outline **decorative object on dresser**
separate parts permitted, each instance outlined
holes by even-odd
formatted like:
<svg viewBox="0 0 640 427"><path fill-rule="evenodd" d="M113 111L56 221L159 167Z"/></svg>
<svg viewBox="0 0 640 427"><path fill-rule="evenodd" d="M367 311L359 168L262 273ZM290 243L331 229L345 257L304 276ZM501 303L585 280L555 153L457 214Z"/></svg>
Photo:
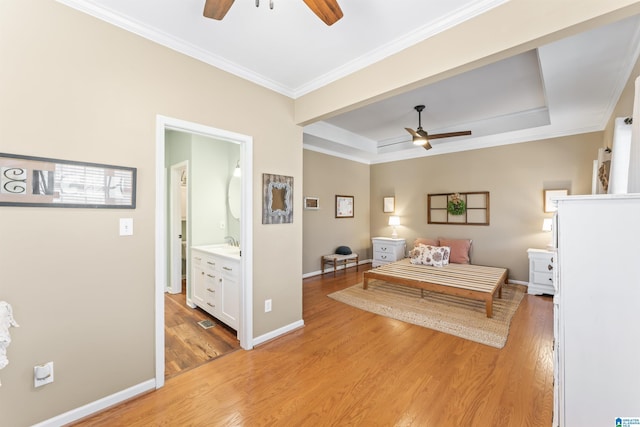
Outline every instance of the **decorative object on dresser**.
<svg viewBox="0 0 640 427"><path fill-rule="evenodd" d="M537 249L527 249L529 261L529 275L528 294L537 295L547 294L548 295L554 295L555 291L553 278L555 262L555 251L551 250Z"/></svg>
<svg viewBox="0 0 640 427"><path fill-rule="evenodd" d="M372 266L376 267L405 258L404 257L406 248L406 243L405 239L397 238L376 237L372 238L373 250L373 259Z"/></svg>
<svg viewBox="0 0 640 427"><path fill-rule="evenodd" d="M506 344L511 320L524 296L524 286L520 285L508 284L504 286L502 298L496 300L493 306L493 318L486 317L484 302L461 297L391 284L381 280L371 281L366 290L359 284L328 295L331 298L354 307L380 315L438 331L500 349Z"/></svg>
<svg viewBox="0 0 640 427"><path fill-rule="evenodd" d="M273 174L263 174L263 203L262 224L280 224L293 222L293 177Z"/></svg>
<svg viewBox="0 0 640 427"><path fill-rule="evenodd" d="M393 213L395 210L395 197L384 197L383 200L383 212L386 213Z"/></svg>
<svg viewBox="0 0 640 427"><path fill-rule="evenodd" d="M400 220L399 216L391 215L393 216L390 216L388 221L389 225L393 227L393 231L391 237L393 238L397 238L398 236L397 232L396 227L400 225Z"/></svg>
<svg viewBox="0 0 640 427"><path fill-rule="evenodd" d="M430 224L448 224L471 225L489 225L490 219L490 193L487 191L479 192L464 192L448 193L428 194L427 201L427 222Z"/></svg>
<svg viewBox="0 0 640 427"><path fill-rule="evenodd" d="M354 196L335 195L335 218L354 218Z"/></svg>

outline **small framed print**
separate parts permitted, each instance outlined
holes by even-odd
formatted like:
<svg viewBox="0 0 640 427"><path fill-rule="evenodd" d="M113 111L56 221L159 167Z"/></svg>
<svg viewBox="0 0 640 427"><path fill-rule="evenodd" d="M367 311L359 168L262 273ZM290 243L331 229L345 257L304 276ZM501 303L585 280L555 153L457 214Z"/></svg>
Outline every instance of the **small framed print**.
<svg viewBox="0 0 640 427"><path fill-rule="evenodd" d="M338 218L354 218L354 196L335 195L336 208L335 217Z"/></svg>
<svg viewBox="0 0 640 427"><path fill-rule="evenodd" d="M393 213L395 210L395 197L384 197L383 200L383 212L386 213Z"/></svg>
<svg viewBox="0 0 640 427"><path fill-rule="evenodd" d="M552 201L552 198L560 197L568 195L568 190L564 189L557 190L544 190L544 213L555 212L557 208Z"/></svg>
<svg viewBox="0 0 640 427"><path fill-rule="evenodd" d="M319 198L317 197L305 197L304 200L304 209L309 210L318 210L319 208Z"/></svg>

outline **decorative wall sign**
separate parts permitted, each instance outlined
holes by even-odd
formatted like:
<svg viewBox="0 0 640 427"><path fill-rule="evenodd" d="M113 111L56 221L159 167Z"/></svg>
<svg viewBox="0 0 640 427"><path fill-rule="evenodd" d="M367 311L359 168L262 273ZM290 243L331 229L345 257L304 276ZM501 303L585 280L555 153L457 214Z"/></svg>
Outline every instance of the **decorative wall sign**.
<svg viewBox="0 0 640 427"><path fill-rule="evenodd" d="M280 224L293 222L293 177L271 174L263 174L263 205L262 224Z"/></svg>
<svg viewBox="0 0 640 427"><path fill-rule="evenodd" d="M489 225L490 214L489 203L490 201L489 192L469 192L428 194L428 202L427 211L429 224L449 224L472 225Z"/></svg>
<svg viewBox="0 0 640 427"><path fill-rule="evenodd" d="M136 205L136 168L27 156L0 153L0 206L60 207L73 208L107 208L134 209Z"/></svg>
<svg viewBox="0 0 640 427"><path fill-rule="evenodd" d="M558 208L552 203L551 198L554 197L559 197L568 195L568 190L564 189L557 190L544 190L544 212L548 213L549 212L555 212Z"/></svg>
<svg viewBox="0 0 640 427"><path fill-rule="evenodd" d="M336 195L336 209L335 218L354 218L354 197L350 196Z"/></svg>
<svg viewBox="0 0 640 427"><path fill-rule="evenodd" d="M383 200L383 212L386 213L393 213L395 210L395 197L384 197Z"/></svg>
<svg viewBox="0 0 640 427"><path fill-rule="evenodd" d="M317 197L305 197L304 200L304 209L309 210L318 210L319 208L319 198Z"/></svg>

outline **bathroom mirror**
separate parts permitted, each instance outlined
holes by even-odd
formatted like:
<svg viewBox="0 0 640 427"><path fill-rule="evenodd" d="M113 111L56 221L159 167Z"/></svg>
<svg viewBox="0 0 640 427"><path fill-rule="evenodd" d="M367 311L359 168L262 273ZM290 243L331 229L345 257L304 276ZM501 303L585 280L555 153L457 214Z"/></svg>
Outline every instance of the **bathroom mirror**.
<svg viewBox="0 0 640 427"><path fill-rule="evenodd" d="M232 216L236 219L240 219L241 205L241 178L237 176L232 176L229 182L228 193L228 199L229 209Z"/></svg>

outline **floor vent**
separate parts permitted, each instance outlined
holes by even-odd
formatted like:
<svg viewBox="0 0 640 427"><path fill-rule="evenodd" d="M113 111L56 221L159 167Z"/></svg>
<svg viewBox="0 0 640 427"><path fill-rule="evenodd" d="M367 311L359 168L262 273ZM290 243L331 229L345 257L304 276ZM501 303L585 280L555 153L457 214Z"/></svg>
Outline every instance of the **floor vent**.
<svg viewBox="0 0 640 427"><path fill-rule="evenodd" d="M211 320L207 319L205 320L204 320L197 322L199 326L200 326L204 329L208 329L214 327L215 325L215 323Z"/></svg>

